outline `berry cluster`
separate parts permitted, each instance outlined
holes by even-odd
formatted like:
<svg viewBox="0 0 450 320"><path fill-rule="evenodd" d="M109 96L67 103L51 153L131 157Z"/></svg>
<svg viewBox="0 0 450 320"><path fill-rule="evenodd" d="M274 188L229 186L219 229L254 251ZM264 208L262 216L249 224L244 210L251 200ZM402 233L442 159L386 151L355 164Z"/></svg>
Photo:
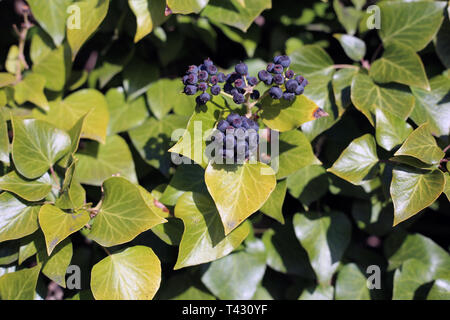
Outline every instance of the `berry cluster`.
<svg viewBox="0 0 450 320"><path fill-rule="evenodd" d="M273 61L273 63L268 63L266 70L261 70L258 74L258 79L268 85L273 85L269 90L269 95L274 99L284 99L290 101L294 100L296 96L303 94L305 88L308 82L303 76L297 75L289 68L291 61L289 57L284 55L285 56L276 56ZM286 91L281 90L283 85Z"/></svg>
<svg viewBox="0 0 450 320"><path fill-rule="evenodd" d="M241 163L257 150L257 148L259 141L259 134L258 136L259 127L256 122L244 116L232 113L224 120L219 121L217 128L213 135L215 143L218 143L218 149L216 155L216 163L223 159L227 160L227 163L234 162Z"/></svg>

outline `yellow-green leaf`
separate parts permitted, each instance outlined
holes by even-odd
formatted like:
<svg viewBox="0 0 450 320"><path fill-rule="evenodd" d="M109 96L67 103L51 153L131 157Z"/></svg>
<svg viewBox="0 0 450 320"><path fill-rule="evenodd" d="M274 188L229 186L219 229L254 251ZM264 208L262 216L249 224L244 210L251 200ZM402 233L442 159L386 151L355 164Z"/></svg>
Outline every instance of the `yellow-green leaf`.
<svg viewBox="0 0 450 320"><path fill-rule="evenodd" d="M24 79L15 86L14 95L14 99L18 104L22 104L27 101L31 102L46 111L50 110L49 109L49 104L46 97L44 93L44 88L46 81L44 77L40 75L32 73L27 75Z"/></svg>
<svg viewBox="0 0 450 320"><path fill-rule="evenodd" d="M14 272L5 274L0 277L0 298L3 300L33 300L35 296L35 291L39 274L40 273L41 265L36 266L28 269L24 269Z"/></svg>
<svg viewBox="0 0 450 320"><path fill-rule="evenodd" d="M46 197L50 192L52 188L52 180L47 172L42 176L36 180L31 180L21 176L15 171L12 171L7 174L1 177L0 178L0 189L2 189L13 193L26 200L31 201L38 201Z"/></svg>
<svg viewBox="0 0 450 320"><path fill-rule="evenodd" d="M135 43L139 41L152 31L156 27L163 23L166 19L165 12L166 0L128 0L129 5L136 17L137 30L134 39Z"/></svg>

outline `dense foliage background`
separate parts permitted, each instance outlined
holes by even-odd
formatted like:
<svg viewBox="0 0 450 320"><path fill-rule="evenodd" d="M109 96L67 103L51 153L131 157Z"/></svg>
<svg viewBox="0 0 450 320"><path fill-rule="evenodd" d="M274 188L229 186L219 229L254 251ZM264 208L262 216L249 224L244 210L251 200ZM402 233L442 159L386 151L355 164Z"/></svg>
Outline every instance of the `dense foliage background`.
<svg viewBox="0 0 450 320"><path fill-rule="evenodd" d="M443 1L173 0L50 0L0 1L0 165L0 299L353 299L450 299L450 228L448 155L450 117L450 28L448 2ZM246 61L253 76L277 55L286 53L292 58L292 69L310 80L303 97L275 112L271 101L262 103L260 126L280 131L280 170L271 177L276 184L255 175L245 166L239 169L240 179L217 172L205 182L205 163L177 166L172 163L169 148L190 157L171 137L173 130L188 127L193 120L203 121L205 131L231 110L208 102L206 109L196 106L194 98L181 94L183 87L180 79L190 64L199 64L209 56L223 72L231 71L237 62ZM306 100L328 112L328 116L311 121L311 114L305 117ZM380 287L369 290L365 278L378 274L375 266L380 267ZM69 265L80 267L80 288L74 288L73 270L65 275ZM220 181L234 182L232 195L220 195ZM370 29L375 17L378 12L382 29ZM225 203L244 203L231 211L223 209ZM247 203L238 196L249 192L254 195ZM231 103L231 109L244 115L245 110ZM227 218L238 222L230 228ZM78 12L81 23L76 29Z"/></svg>

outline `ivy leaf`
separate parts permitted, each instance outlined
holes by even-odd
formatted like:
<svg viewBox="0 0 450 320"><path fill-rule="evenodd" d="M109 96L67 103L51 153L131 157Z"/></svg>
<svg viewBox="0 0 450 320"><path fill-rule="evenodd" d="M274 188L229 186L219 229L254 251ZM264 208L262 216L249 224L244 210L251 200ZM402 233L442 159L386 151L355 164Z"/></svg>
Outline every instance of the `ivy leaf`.
<svg viewBox="0 0 450 320"><path fill-rule="evenodd" d="M445 175L445 187L444 192L449 200L450 202L450 175L447 171L444 175Z"/></svg>
<svg viewBox="0 0 450 320"><path fill-rule="evenodd" d="M27 101L31 102L47 112L49 109L49 104L45 95L44 94L45 78L40 75L32 73L27 75L22 81L15 85L14 96L15 101L19 104L23 104Z"/></svg>
<svg viewBox="0 0 450 320"><path fill-rule="evenodd" d="M171 162L171 155L167 151L173 143L172 140L172 135L175 130L184 128L186 125L187 117L171 114L165 117L161 120L158 120L152 117L147 119L143 124L136 128L129 131L129 134L133 144L141 156L147 163L160 170L164 175L168 175Z"/></svg>
<svg viewBox="0 0 450 320"><path fill-rule="evenodd" d="M173 13L185 14L194 13L198 13L208 4L209 0L167 0L167 4L170 9L171 9Z"/></svg>
<svg viewBox="0 0 450 320"><path fill-rule="evenodd" d="M358 72L358 69L354 68L345 68L341 69L334 73L332 80L332 85L336 104L340 109L344 110L351 105L351 99L350 95L351 91L351 86L353 78Z"/></svg>
<svg viewBox="0 0 450 320"><path fill-rule="evenodd" d="M380 108L389 112L404 120L406 120L411 113L414 107L414 96L407 92L402 87L392 86L380 86L374 83L369 76L360 73L354 77L351 89L351 99L356 108L365 115L372 125L374 124L372 114L374 114L376 109Z"/></svg>
<svg viewBox="0 0 450 320"><path fill-rule="evenodd" d="M70 16L67 25L67 39L72 51L73 58L75 57L82 46L98 28L106 16L109 6L109 0L96 0L92 1L83 0L76 3L79 9L79 16L75 12L71 18ZM79 25L76 25L78 21Z"/></svg>
<svg viewBox="0 0 450 320"><path fill-rule="evenodd" d="M8 128L6 120L2 113L0 113L0 161L7 165L11 164L10 163L10 159L9 155L10 151L10 146L8 132Z"/></svg>
<svg viewBox="0 0 450 320"><path fill-rule="evenodd" d="M274 161L278 166L278 170L276 174L277 179L282 179L290 175L296 171L304 167L315 164L322 164L314 155L311 144L303 133L298 130L293 130L291 131L281 133L279 139L279 156L271 160L273 165Z"/></svg>
<svg viewBox="0 0 450 320"><path fill-rule="evenodd" d="M95 140L101 143L105 143L107 128L109 119L108 106L105 97L99 91L92 89L83 89L75 92L67 97L62 101L55 101L50 104L50 111L46 114L34 111L33 116L38 119L46 120L61 129L68 131L72 129L82 117L89 112L82 129L81 137L84 138Z"/></svg>
<svg viewBox="0 0 450 320"><path fill-rule="evenodd" d="M69 266L72 259L73 251L73 247L70 238L66 238L56 247L51 256L48 256L45 247L45 245L42 241L38 240L37 247L37 261L43 265L42 269L42 273L46 275L50 279L58 284L64 288L66 287L65 278L67 269Z"/></svg>
<svg viewBox="0 0 450 320"><path fill-rule="evenodd" d="M441 61L445 66L446 68L450 68L450 40L448 36L448 35L450 31L450 19L445 19L442 26L434 39L434 43L436 50L436 52L439 57Z"/></svg>
<svg viewBox="0 0 450 320"><path fill-rule="evenodd" d="M393 291L393 300L413 300L415 292L420 286L432 280L429 273L427 265L416 259L409 259L402 264L401 269L397 269L394 274Z"/></svg>
<svg viewBox="0 0 450 320"><path fill-rule="evenodd" d="M175 275L170 277L163 285L158 292L157 300L217 300L214 296L208 292L206 288L200 283L197 283L196 279L193 279L189 273L185 271L185 273Z"/></svg>
<svg viewBox="0 0 450 320"><path fill-rule="evenodd" d="M436 141L432 135L428 124L423 124L412 132L408 137L401 147L394 155L397 156L409 156L414 157L420 160L425 163L433 165L439 164L440 160L445 157L445 153L437 145Z"/></svg>
<svg viewBox="0 0 450 320"><path fill-rule="evenodd" d="M431 92L416 88L411 88L416 101L414 109L411 115L411 119L418 125L428 122L430 126L430 130L437 136L447 136L450 130L450 102L448 98L448 93L450 90L450 81L444 75L434 77L430 80Z"/></svg>
<svg viewBox="0 0 450 320"><path fill-rule="evenodd" d="M0 88L8 86L14 83L16 80L15 76L12 74L4 72L0 72Z"/></svg>
<svg viewBox="0 0 450 320"><path fill-rule="evenodd" d="M343 151L332 167L326 170L355 185L359 185L371 178L372 169L376 166L379 160L376 151L376 145L374 137L369 134L367 134L352 141L348 147Z"/></svg>
<svg viewBox="0 0 450 320"><path fill-rule="evenodd" d="M35 205L30 206L14 197L13 195L7 192L0 193L0 241L12 240L13 239L18 239L31 234L38 229L38 214L40 206Z"/></svg>
<svg viewBox="0 0 450 320"><path fill-rule="evenodd" d="M7 265L9 265L15 262L19 259L19 246L20 242L15 240L11 240L13 241L4 241L0 243L0 266ZM2 274L2 267L0 267L0 277Z"/></svg>
<svg viewBox="0 0 450 320"><path fill-rule="evenodd" d="M161 264L158 258L155 254L152 249L144 246L135 246L127 248L123 251L110 255L99 262L92 268L91 277L91 290L96 300L151 300L159 288L161 279Z"/></svg>
<svg viewBox="0 0 450 320"><path fill-rule="evenodd" d="M71 234L79 230L89 222L90 218L88 211L83 210L73 213L66 213L54 206L49 204L44 204L39 211L39 223L45 236L48 255L51 255L52 252L57 245Z"/></svg>
<svg viewBox="0 0 450 320"><path fill-rule="evenodd" d="M121 132L127 131L142 124L149 115L144 97L140 97L134 101L128 102L125 99L125 95L122 88L112 88L107 92L105 97L107 102L110 118L108 125L107 134L112 135Z"/></svg>
<svg viewBox="0 0 450 320"><path fill-rule="evenodd" d="M143 198L138 187L124 178L120 177L113 177L108 179L103 183L104 197L102 204L98 213L93 220L92 227L88 237L103 246L109 247L128 242L135 238L136 236L158 224L166 222L167 221L154 213Z"/></svg>
<svg viewBox="0 0 450 320"><path fill-rule="evenodd" d="M295 100L291 102L283 99L273 99L269 96L266 96L261 102L263 111L260 116L265 124L272 129L283 132L295 129L305 123L327 115L323 110L318 107L316 103L308 98L304 95L297 96Z"/></svg>
<svg viewBox="0 0 450 320"><path fill-rule="evenodd" d="M211 198L207 195L189 192L180 197L175 208L175 216L183 220L185 228L181 241L177 261L174 269L178 269L189 266L201 264L219 259L227 255L241 244L244 239L248 236L250 229L248 224L244 224L235 229L233 232L225 236L223 227L215 205Z"/></svg>
<svg viewBox="0 0 450 320"><path fill-rule="evenodd" d="M424 89L429 91L430 87L423 63L418 54L416 54L414 50L400 43L393 43L386 46L382 57L373 63L370 69L369 75L377 82L381 83L396 82L407 85Z"/></svg>
<svg viewBox="0 0 450 320"><path fill-rule="evenodd" d="M69 134L71 141L71 145L70 152L63 157L58 163L61 167L66 167L70 164L73 157L79 147L81 136L85 122L86 119L89 112L83 116L75 123L71 129L67 130L68 135Z"/></svg>
<svg viewBox="0 0 450 320"><path fill-rule="evenodd" d="M261 240L253 240L251 248L233 253L219 260L213 261L201 279L203 284L216 296L220 299L225 300L247 300L253 297L264 275L266 268L266 256L264 250L264 246Z"/></svg>
<svg viewBox="0 0 450 320"><path fill-rule="evenodd" d="M450 280L444 279L437 279L433 284L433 285L430 290L427 297L427 300L449 300L450 298Z"/></svg>
<svg viewBox="0 0 450 320"><path fill-rule="evenodd" d="M63 209L79 209L84 205L86 197L86 193L84 189L78 181L74 178L76 166L78 159L73 159L73 160L66 170L62 186L59 192L59 197L56 199L55 204L58 208Z"/></svg>
<svg viewBox="0 0 450 320"><path fill-rule="evenodd" d="M135 58L127 66L123 73L123 86L127 94L127 100L131 101L135 99L146 92L153 82L159 79L159 69L154 64L149 64L145 61Z"/></svg>
<svg viewBox="0 0 450 320"><path fill-rule="evenodd" d="M412 168L412 167L399 166L395 168L394 167L390 192L394 206L394 226L403 221L408 219L433 203L444 190L445 184L445 178L443 173L439 170L435 170L431 172Z"/></svg>
<svg viewBox="0 0 450 320"><path fill-rule="evenodd" d="M381 237L392 231L393 211L392 204L383 203L383 202L379 200L377 196L373 196L368 200L357 200L353 202L352 209L352 215L359 229L363 230L369 234Z"/></svg>
<svg viewBox="0 0 450 320"><path fill-rule="evenodd" d="M163 23L167 18L164 13L165 11L166 1L162 0L128 0L129 5L136 17L137 30L134 39L135 44L148 34L155 28Z"/></svg>
<svg viewBox="0 0 450 320"><path fill-rule="evenodd" d="M58 160L69 151L70 145L70 138L67 133L54 127L54 126L44 121L31 119L22 119L13 117L12 120L14 135L12 146L12 155L17 172L30 179L38 178L46 172Z"/></svg>
<svg viewBox="0 0 450 320"><path fill-rule="evenodd" d="M5 274L0 277L0 296L2 300L33 300L35 296L35 290L37 282L41 267L41 264L29 269L24 269L14 272Z"/></svg>
<svg viewBox="0 0 450 320"><path fill-rule="evenodd" d="M282 224L284 224L284 219L283 215L282 208L285 198L287 187L287 179L279 181L268 199L261 208L260 211L266 215L276 220Z"/></svg>
<svg viewBox="0 0 450 320"><path fill-rule="evenodd" d="M427 44L431 41L438 30L443 20L443 10L447 3L439 1L400 2L387 2L380 4L381 11L380 15L382 28L378 31L382 40L385 45L393 43L400 43L408 46L415 51L419 51L425 48Z"/></svg>
<svg viewBox="0 0 450 320"><path fill-rule="evenodd" d="M287 178L287 186L289 193L307 207L309 207L311 203L321 198L328 190L329 183L326 171L323 166L317 165L311 165L298 170Z"/></svg>
<svg viewBox="0 0 450 320"><path fill-rule="evenodd" d="M341 268L337 276L336 285L336 300L370 300L370 294L369 290L367 286L367 280L364 274L360 270L356 264L352 263L347 264Z"/></svg>
<svg viewBox="0 0 450 320"><path fill-rule="evenodd" d="M218 209L224 228L226 236L248 217L263 206L276 186L275 172L270 167L265 164L259 162L255 164L244 163L243 165L221 165L209 163L205 173L205 182L209 191Z"/></svg>
<svg viewBox="0 0 450 320"><path fill-rule="evenodd" d="M344 27L348 34L352 35L356 33L360 19L363 17L361 11L352 7L347 7L342 4L340 0L334 0L333 5L334 11L335 11L339 21Z"/></svg>
<svg viewBox="0 0 450 320"><path fill-rule="evenodd" d="M366 53L366 47L365 42L356 37L351 35L341 34L334 34L333 36L339 41L345 52L348 57L355 61L359 61L363 59Z"/></svg>
<svg viewBox="0 0 450 320"><path fill-rule="evenodd" d="M52 37L54 43L58 46L63 42L65 35L65 31L66 25L67 15L66 11L68 6L72 3L72 0L52 0L43 2L38 0L31 0L27 2L31 9L34 18L38 21L40 26Z"/></svg>
<svg viewBox="0 0 450 320"><path fill-rule="evenodd" d="M226 24L246 32L255 19L266 9L271 9L272 5L270 0L242 0L246 3L244 7L238 0L232 0L225 2L218 0L210 0L208 5L204 9L201 14L202 15L213 21Z"/></svg>
<svg viewBox="0 0 450 320"><path fill-rule="evenodd" d="M315 272L317 279L320 284L326 284L330 283L332 276L337 269L347 247L350 242L351 230L351 224L345 215L339 212L334 212L325 215L315 212L310 212L302 214L296 214L293 219L293 223L296 236L302 246L307 252L311 265Z"/></svg>
<svg viewBox="0 0 450 320"><path fill-rule="evenodd" d="M190 118L185 132L174 146L170 148L169 152L180 154L190 159L191 159L204 168L208 165L208 160L204 155L204 151L206 147L206 141L203 139L204 135L208 130L213 129L216 123L219 118L220 110L216 105L208 101L206 108L196 107L194 112Z"/></svg>
<svg viewBox="0 0 450 320"><path fill-rule="evenodd" d="M0 178L0 189L2 189L11 192L28 201L38 201L46 197L50 192L52 188L52 180L47 172L42 176L36 180L32 180L22 177L14 171L12 171L7 174L1 177Z"/></svg>
<svg viewBox="0 0 450 320"><path fill-rule="evenodd" d="M407 122L400 118L390 113L389 111L381 109L376 109L375 113L376 117L376 138L378 145L389 151L398 145L400 145L409 135L413 130L411 126Z"/></svg>
<svg viewBox="0 0 450 320"><path fill-rule="evenodd" d="M117 135L107 137L106 143L102 145L96 142L86 142L85 148L76 154L76 158L79 160L77 166L77 178L80 183L98 186L102 184L105 179L118 174L126 178L132 182L137 182L135 167L131 153L126 142L119 135Z"/></svg>

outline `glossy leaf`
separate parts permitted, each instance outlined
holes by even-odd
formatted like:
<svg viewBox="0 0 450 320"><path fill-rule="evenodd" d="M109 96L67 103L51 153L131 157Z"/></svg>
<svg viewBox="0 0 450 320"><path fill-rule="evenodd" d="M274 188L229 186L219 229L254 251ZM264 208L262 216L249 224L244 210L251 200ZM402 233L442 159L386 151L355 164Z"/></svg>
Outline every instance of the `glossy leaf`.
<svg viewBox="0 0 450 320"><path fill-rule="evenodd" d="M343 34L334 34L333 36L339 41L345 52L348 57L355 61L359 61L364 58L366 51L366 47L365 42L354 36Z"/></svg>
<svg viewBox="0 0 450 320"><path fill-rule="evenodd" d="M393 286L393 300L413 300L415 292L420 286L430 281L431 281L431 275L428 271L427 265L423 263L419 260L413 259L409 259L402 264L401 268L396 270L394 274Z"/></svg>
<svg viewBox="0 0 450 320"><path fill-rule="evenodd" d="M208 4L209 0L167 0L167 4L174 14L175 13L185 14L194 13L198 13Z"/></svg>
<svg viewBox="0 0 450 320"><path fill-rule="evenodd" d="M283 216L282 207L285 199L287 186L287 180L283 180L278 182L274 190L268 199L261 208L260 211L266 215L276 220L282 224L284 224L285 221Z"/></svg>
<svg viewBox="0 0 450 320"><path fill-rule="evenodd" d="M405 121L393 114L386 110L380 109L376 109L375 113L376 117L376 138L378 145L389 151L395 147L403 143L405 140L413 130L411 126Z"/></svg>
<svg viewBox="0 0 450 320"><path fill-rule="evenodd" d="M49 104L46 97L43 92L46 81L44 77L40 75L32 73L32 74L27 75L25 79L20 82L15 86L14 97L15 101L19 104L23 104L27 101L31 102L47 112L49 109Z"/></svg>
<svg viewBox="0 0 450 320"><path fill-rule="evenodd" d="M150 248L143 246L136 246L127 248L123 251L110 255L99 262L93 267L91 274L91 289L96 300L151 300L160 286L161 276L161 265L159 259Z"/></svg>
<svg viewBox="0 0 450 320"><path fill-rule="evenodd" d="M138 42L148 34L155 28L165 21L166 17L164 13L166 4L164 0L128 0L129 5L136 17L137 30L134 38L134 42Z"/></svg>
<svg viewBox="0 0 450 320"><path fill-rule="evenodd" d="M253 213L260 209L267 200L274 189L276 185L275 174L271 167L259 162L255 164L244 163L243 165L227 165L209 164L205 173L205 180L208 190L212 197L217 207L224 227L225 233L227 235Z"/></svg>
<svg viewBox="0 0 450 320"><path fill-rule="evenodd" d="M450 280L444 279L437 279L433 284L433 285L430 290L427 297L427 300L449 300L450 298Z"/></svg>
<svg viewBox="0 0 450 320"><path fill-rule="evenodd" d="M35 295L35 290L41 266L37 264L37 266L28 269L24 269L14 272L5 274L0 277L0 298L3 300L33 300Z"/></svg>
<svg viewBox="0 0 450 320"><path fill-rule="evenodd" d="M370 300L370 293L365 275L361 272L356 264L351 263L346 265L341 268L338 274L336 282L336 291L335 296L336 300Z"/></svg>
<svg viewBox="0 0 450 320"><path fill-rule="evenodd" d="M52 181L48 172L36 180L30 180L23 177L18 174L14 171L11 172L1 177L0 178L0 189L8 191L15 194L24 199L30 201L38 201L46 197L50 192L52 188Z"/></svg>
<svg viewBox="0 0 450 320"><path fill-rule="evenodd" d="M62 287L66 287L65 277L67 269L69 266L72 259L73 253L73 247L70 238L66 238L58 245L56 247L51 256L48 256L44 244L40 240L37 245L37 261L43 264L42 273Z"/></svg>

